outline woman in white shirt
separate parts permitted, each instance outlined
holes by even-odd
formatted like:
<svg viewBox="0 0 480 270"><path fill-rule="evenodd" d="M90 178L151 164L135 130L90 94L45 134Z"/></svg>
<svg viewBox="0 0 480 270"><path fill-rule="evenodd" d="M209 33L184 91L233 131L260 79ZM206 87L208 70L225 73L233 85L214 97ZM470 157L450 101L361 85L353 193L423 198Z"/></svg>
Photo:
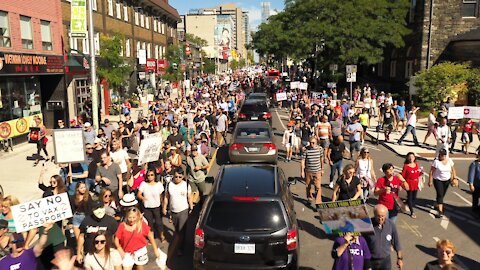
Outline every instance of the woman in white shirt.
<svg viewBox="0 0 480 270"><path fill-rule="evenodd" d="M86 270L122 270L122 260L120 255L118 251L114 248L110 248L111 244L111 237L107 236L106 231L99 231L92 243L93 248L91 253L87 253L85 259L84 266Z"/></svg>
<svg viewBox="0 0 480 270"><path fill-rule="evenodd" d="M443 200L450 184L453 186L458 186L458 181L456 176L456 172L453 161L447 156L447 149L440 149L438 159L435 159L432 163L431 169L429 175L429 181L428 183L429 187L434 186L436 191L436 201L438 212L437 217L442 217L444 214Z"/></svg>
<svg viewBox="0 0 480 270"><path fill-rule="evenodd" d="M363 190L363 198L366 200L369 194L369 189L375 189L375 182L376 176L373 164L373 160L369 154L369 149L364 147L361 150L358 158L355 164L356 175L361 181L362 186Z"/></svg>

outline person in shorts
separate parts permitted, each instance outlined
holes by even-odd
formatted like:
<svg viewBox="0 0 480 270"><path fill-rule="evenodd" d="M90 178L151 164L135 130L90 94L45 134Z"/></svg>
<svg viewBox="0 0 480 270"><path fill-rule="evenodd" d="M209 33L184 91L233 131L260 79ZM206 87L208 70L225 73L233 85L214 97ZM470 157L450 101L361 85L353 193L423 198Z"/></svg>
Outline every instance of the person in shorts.
<svg viewBox="0 0 480 270"><path fill-rule="evenodd" d="M349 136L350 150L351 155L350 159L353 160L354 152L354 151L359 152L361 148L361 135L363 131L363 127L362 126L359 122L359 118L358 117L354 117L351 122L347 127L346 132Z"/></svg>
<svg viewBox="0 0 480 270"><path fill-rule="evenodd" d="M305 147L302 153L301 166L301 177L305 178L306 188L306 195L308 200L313 201L314 197L314 192L311 191L311 186L313 182L317 191L315 198L315 204L319 204L322 203L321 188L321 178L323 174L324 170L323 166L324 162L324 150L321 146L317 145L317 140L315 137L311 137L309 141L309 145Z"/></svg>

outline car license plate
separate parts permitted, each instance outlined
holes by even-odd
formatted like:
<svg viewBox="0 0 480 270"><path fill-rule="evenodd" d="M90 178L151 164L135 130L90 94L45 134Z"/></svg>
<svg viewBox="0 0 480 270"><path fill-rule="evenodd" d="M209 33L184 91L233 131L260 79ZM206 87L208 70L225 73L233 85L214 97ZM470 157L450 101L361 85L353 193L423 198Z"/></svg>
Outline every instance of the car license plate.
<svg viewBox="0 0 480 270"><path fill-rule="evenodd" d="M234 252L240 254L255 254L255 244L245 244L235 243L234 248Z"/></svg>
<svg viewBox="0 0 480 270"><path fill-rule="evenodd" d="M258 120L258 117L251 117L251 120Z"/></svg>
<svg viewBox="0 0 480 270"><path fill-rule="evenodd" d="M257 152L261 149L255 147L251 147L247 149L249 150L247 151L252 152Z"/></svg>

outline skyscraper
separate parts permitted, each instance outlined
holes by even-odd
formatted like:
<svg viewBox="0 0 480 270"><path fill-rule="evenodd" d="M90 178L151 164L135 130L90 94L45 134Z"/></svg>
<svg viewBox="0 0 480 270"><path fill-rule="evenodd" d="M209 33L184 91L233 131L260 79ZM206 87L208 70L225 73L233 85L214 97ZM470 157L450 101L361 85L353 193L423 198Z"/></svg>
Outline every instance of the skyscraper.
<svg viewBox="0 0 480 270"><path fill-rule="evenodd" d="M262 11L261 16L262 23L266 21L270 15L270 11L271 3L269 2L261 2Z"/></svg>

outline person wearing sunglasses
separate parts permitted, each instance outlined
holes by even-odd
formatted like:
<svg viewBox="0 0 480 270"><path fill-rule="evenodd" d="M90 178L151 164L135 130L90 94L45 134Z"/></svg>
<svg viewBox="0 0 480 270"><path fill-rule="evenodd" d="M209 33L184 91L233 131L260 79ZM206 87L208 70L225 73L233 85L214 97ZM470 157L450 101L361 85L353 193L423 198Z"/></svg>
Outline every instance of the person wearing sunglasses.
<svg viewBox="0 0 480 270"><path fill-rule="evenodd" d="M112 191L111 190L107 188L103 188L100 193L99 199L103 202L105 210L105 214L109 216L113 217L117 220L120 220L120 209L113 197Z"/></svg>
<svg viewBox="0 0 480 270"><path fill-rule="evenodd" d="M373 160L369 152L368 148L364 147L360 151L359 157L355 163L355 169L357 177L361 180L363 191L363 197L366 201L369 195L373 193L375 186L376 175L375 173Z"/></svg>
<svg viewBox="0 0 480 270"><path fill-rule="evenodd" d="M52 227L54 223L49 223L44 225L43 226L43 231L39 239L33 248L28 248L25 244L25 240L24 236L20 233L12 233L10 236L9 247L12 253L0 260L0 269L11 269L24 270L37 269L37 258L41 255L48 240L49 231Z"/></svg>
<svg viewBox="0 0 480 270"><path fill-rule="evenodd" d="M437 259L433 261L429 262L425 265L424 270L448 269L467 269L459 265L454 259L457 250L453 242L447 239L443 239L436 242L437 255ZM446 268L450 266L452 268Z"/></svg>
<svg viewBox="0 0 480 270"><path fill-rule="evenodd" d="M105 231L100 231L93 240L91 244L92 248L90 252L85 256L84 266L86 270L122 270L122 259L118 251L112 247L112 243Z"/></svg>

